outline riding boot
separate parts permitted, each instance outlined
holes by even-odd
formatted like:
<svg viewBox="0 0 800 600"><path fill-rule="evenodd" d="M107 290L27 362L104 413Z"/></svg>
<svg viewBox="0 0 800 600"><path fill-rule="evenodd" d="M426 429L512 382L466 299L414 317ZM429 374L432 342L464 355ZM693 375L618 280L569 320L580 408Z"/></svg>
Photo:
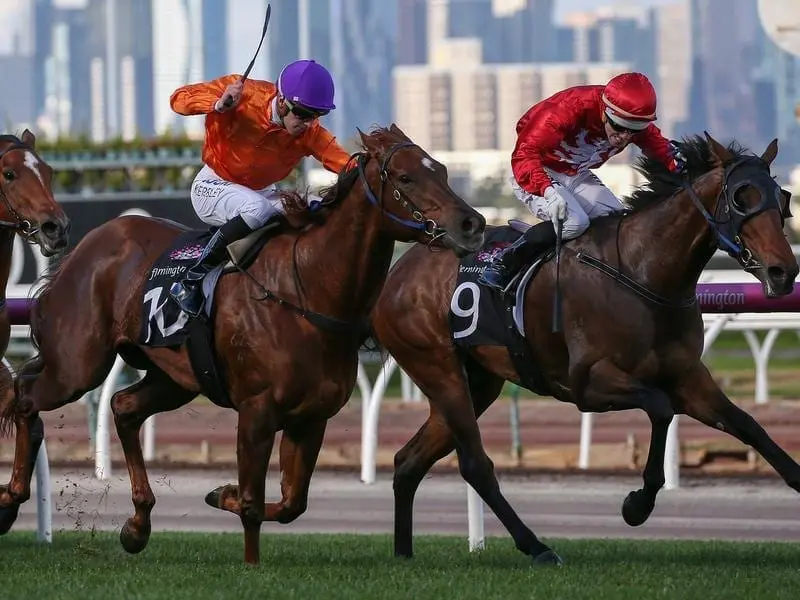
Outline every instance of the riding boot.
<svg viewBox="0 0 800 600"><path fill-rule="evenodd" d="M532 226L511 245L505 248L484 270L478 280L481 284L504 291L519 269L537 255L555 244L556 240L556 233L551 221L543 221Z"/></svg>
<svg viewBox="0 0 800 600"><path fill-rule="evenodd" d="M204 301L201 288L202 279L210 272L224 261L228 245L247 236L252 230L241 217L237 216L223 225L215 231L196 262L187 270L182 279L173 283L170 287L169 293L176 301L182 310L192 316L197 316L202 308Z"/></svg>

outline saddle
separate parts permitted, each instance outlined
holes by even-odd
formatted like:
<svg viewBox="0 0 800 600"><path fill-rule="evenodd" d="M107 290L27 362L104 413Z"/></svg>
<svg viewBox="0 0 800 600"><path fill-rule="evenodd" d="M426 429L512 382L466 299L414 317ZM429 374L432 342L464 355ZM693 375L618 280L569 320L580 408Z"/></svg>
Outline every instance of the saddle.
<svg viewBox="0 0 800 600"><path fill-rule="evenodd" d="M154 262L144 289L142 307L142 326L138 343L152 347L179 347L185 343L193 370L204 395L220 406L228 408L233 407L221 372L218 368L213 335L213 302L215 289L220 277L226 273L245 270L250 267L267 242L280 226L279 222L273 221L226 247L228 260L207 274L202 283L202 290L205 300L204 310L196 318L190 318L169 295L168 289L199 257L214 231L193 229L181 232L173 242Z"/></svg>
<svg viewBox="0 0 800 600"><path fill-rule="evenodd" d="M501 250L515 241L532 226L521 220L511 219L506 226L494 228L488 232L483 247L478 251L463 258L459 262L455 288L450 301L449 320L452 339L455 346L463 351L475 346L501 346L508 349L522 386L537 394L547 393L547 386L540 376L524 334L524 295L530 282L541 267L555 255L555 248L546 249L516 273L506 293L479 284L479 277L486 265L492 261Z"/></svg>

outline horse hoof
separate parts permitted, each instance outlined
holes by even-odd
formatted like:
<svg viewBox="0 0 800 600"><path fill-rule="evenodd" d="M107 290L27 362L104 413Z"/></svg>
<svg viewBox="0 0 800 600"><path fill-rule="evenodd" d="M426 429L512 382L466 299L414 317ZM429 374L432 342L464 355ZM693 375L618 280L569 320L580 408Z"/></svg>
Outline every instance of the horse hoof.
<svg viewBox="0 0 800 600"><path fill-rule="evenodd" d="M12 508L14 506L19 504L14 498L6 485L0 485L0 509Z"/></svg>
<svg viewBox="0 0 800 600"><path fill-rule="evenodd" d="M557 566L559 567L563 565L563 561L553 550L549 549L536 556L533 560L533 564L537 566L543 565L546 566Z"/></svg>
<svg viewBox="0 0 800 600"><path fill-rule="evenodd" d="M230 503L226 507L226 500L238 497L238 485L223 485L207 493L204 500L206 504L214 508L239 514L239 508L237 503Z"/></svg>
<svg viewBox="0 0 800 600"><path fill-rule="evenodd" d="M221 486L207 493L204 500L206 504L214 508L220 509L222 500L222 492L225 486Z"/></svg>
<svg viewBox="0 0 800 600"><path fill-rule="evenodd" d="M639 526L646 522L653 510L655 503L655 499L645 494L644 490L638 490L629 493L623 503L621 512L624 520L628 525L634 527Z"/></svg>
<svg viewBox="0 0 800 600"><path fill-rule="evenodd" d="M133 554L139 553L144 550L148 543L150 534L149 529L143 536L138 536L127 521L120 530L120 542L126 552Z"/></svg>
<svg viewBox="0 0 800 600"><path fill-rule="evenodd" d="M20 505L18 504L14 504L6 507L0 508L0 536L8 533L17 519Z"/></svg>

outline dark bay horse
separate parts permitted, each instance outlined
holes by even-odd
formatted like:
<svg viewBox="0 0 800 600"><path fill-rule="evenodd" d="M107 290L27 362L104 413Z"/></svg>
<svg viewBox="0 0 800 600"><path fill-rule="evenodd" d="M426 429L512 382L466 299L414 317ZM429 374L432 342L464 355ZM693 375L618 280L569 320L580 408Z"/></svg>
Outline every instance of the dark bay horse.
<svg viewBox="0 0 800 600"><path fill-rule="evenodd" d="M642 489L629 493L621 510L628 525L639 525L649 517L664 481L664 453L668 427L675 414L685 414L728 433L756 449L794 489L800 491L800 468L751 417L725 397L702 362L703 321L694 293L701 271L719 246L738 257L741 265L761 281L766 295L774 297L790 293L799 268L783 230L784 217L790 216L788 200L770 174L770 164L778 153L775 139L761 157L747 155L736 143L724 148L707 134L681 143L689 161L687 179L674 175L652 159L640 159L637 166L649 184L632 195L630 211L597 219L585 234L562 247L559 275L563 315L561 331L552 327L557 261L547 261L533 278L524 295L524 335L543 385L531 391L575 404L582 412L600 412L638 408L646 411L653 429ZM372 327L379 343L391 354L430 400L430 416L418 432L395 456L395 555L412 556L412 503L420 482L436 461L456 449L460 472L507 528L519 550L531 556L536 563L560 564L562 560L523 523L501 492L491 462L482 445L477 419L499 395L505 380L523 385L506 346L481 344L465 350L455 345L448 316L460 259L450 254L431 254L414 245L393 266L372 315Z"/></svg>
<svg viewBox="0 0 800 600"><path fill-rule="evenodd" d="M224 275L216 290L214 325L217 355L238 415L237 449L239 485L223 486L207 494L206 503L239 515L244 529L244 556L246 563L259 563L259 532L263 521L291 522L305 512L310 481L328 422L348 400L356 379L359 348L368 333L367 320L389 268L395 241L418 241L466 255L482 245L485 219L450 189L446 169L394 126L360 134L363 148L323 198L325 225L311 224L300 230L286 226L268 241L246 272ZM103 382L118 352L134 368L147 371L142 381L116 393L110 402L131 480L135 513L122 527L119 538L126 551L134 553L145 549L151 530L150 514L156 500L149 484L139 439L140 426L152 414L173 410L191 401L200 389L184 348L155 348L138 343L144 281L154 261L182 229L177 224L152 218L128 216L110 220L85 236L42 290L32 317L32 332L40 354L19 370L16 412L22 425L17 438L27 440L27 428L40 411L49 411L74 401ZM281 430L280 459L282 500L265 505L265 479L272 446L277 432ZM30 492L24 466L18 463L8 487L0 491L0 506L25 501Z"/></svg>
<svg viewBox="0 0 800 600"><path fill-rule="evenodd" d="M61 205L55 201L51 186L52 168L35 152L35 135L26 129L20 137L13 135L0 135L0 356L4 356L9 344L11 328L7 309L5 292L9 277L15 236L37 243L43 256L53 256L64 250L68 244L69 221ZM5 365L0 365L0 413L13 402L13 388L11 375ZM32 448L25 456L30 468L34 464L43 435L42 421L37 421L34 425ZM17 517L17 507L0 509L0 535L8 531Z"/></svg>

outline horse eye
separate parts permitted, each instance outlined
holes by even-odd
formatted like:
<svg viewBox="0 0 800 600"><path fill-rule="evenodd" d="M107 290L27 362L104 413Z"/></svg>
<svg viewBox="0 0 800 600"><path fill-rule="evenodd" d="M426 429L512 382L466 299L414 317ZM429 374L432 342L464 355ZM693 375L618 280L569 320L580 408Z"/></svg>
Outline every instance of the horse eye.
<svg viewBox="0 0 800 600"><path fill-rule="evenodd" d="M403 174L399 176L399 181L404 184L408 184L412 182L412 180L408 175L404 174Z"/></svg>
<svg viewBox="0 0 800 600"><path fill-rule="evenodd" d="M748 189L750 189L750 186L746 186L741 188L735 193L733 195L731 202L733 206L740 210L745 210L747 207L746 203L744 199L744 192Z"/></svg>
<svg viewBox="0 0 800 600"><path fill-rule="evenodd" d="M14 171L10 170L4 170L3 172L3 176L6 181L10 182L14 180L15 179L15 175Z"/></svg>

